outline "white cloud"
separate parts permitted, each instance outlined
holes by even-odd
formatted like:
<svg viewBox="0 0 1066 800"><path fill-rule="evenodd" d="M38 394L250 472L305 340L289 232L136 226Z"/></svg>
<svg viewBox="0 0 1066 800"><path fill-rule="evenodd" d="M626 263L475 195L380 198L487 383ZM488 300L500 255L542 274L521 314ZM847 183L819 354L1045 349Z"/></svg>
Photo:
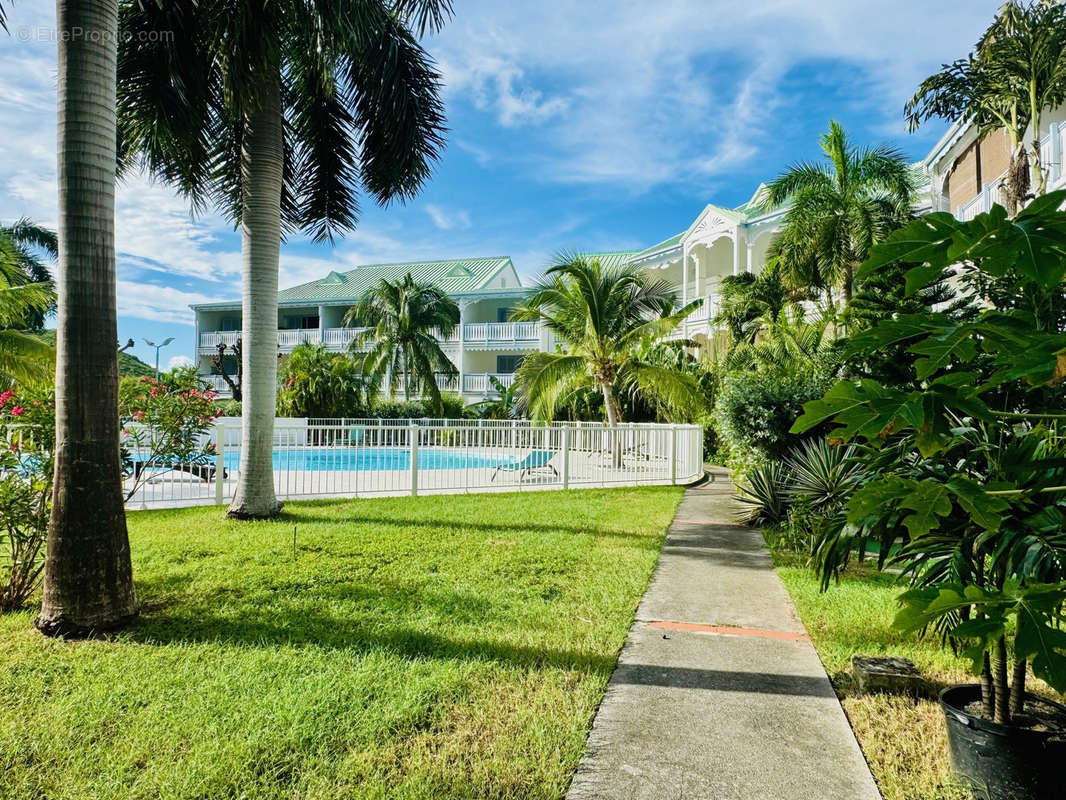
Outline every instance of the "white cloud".
<svg viewBox="0 0 1066 800"><path fill-rule="evenodd" d="M196 362L189 356L183 354L171 357L167 363L167 371L182 367L195 366Z"/></svg>
<svg viewBox="0 0 1066 800"><path fill-rule="evenodd" d="M966 53L1002 0L955 0L933 4L918 0L807 0L749 0L741 5L695 0L662 0L656 3L590 3L585 0L548 0L534 5L471 0L459 7L455 20L428 45L441 61L450 98L490 113L501 128L529 127L550 131L533 154L514 150L504 130L461 147L482 149L479 160L506 160L523 164L538 179L578 183L607 183L638 191L669 184L703 185L765 155L775 160L771 172L781 168L774 149L778 132L790 122L780 116L789 99L786 79L798 65L827 69L842 65L869 89L870 108L886 120L899 118L901 105L918 81L944 61Z"/></svg>
<svg viewBox="0 0 1066 800"><path fill-rule="evenodd" d="M167 322L184 325L193 325L194 320L192 311L187 307L191 304L217 301L222 298L139 281L125 280L120 278L117 282L117 303L119 315L134 317L152 321Z"/></svg>
<svg viewBox="0 0 1066 800"><path fill-rule="evenodd" d="M469 229L472 223L468 212L463 210L448 210L434 204L426 204L425 209L428 214L437 228L442 230L463 229Z"/></svg>

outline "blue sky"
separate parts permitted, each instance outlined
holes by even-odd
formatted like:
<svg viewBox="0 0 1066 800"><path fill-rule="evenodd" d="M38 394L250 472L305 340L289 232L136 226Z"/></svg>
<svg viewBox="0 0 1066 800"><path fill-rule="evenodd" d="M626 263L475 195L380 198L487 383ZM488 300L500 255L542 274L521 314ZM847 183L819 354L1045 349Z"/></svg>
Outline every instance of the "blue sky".
<svg viewBox="0 0 1066 800"><path fill-rule="evenodd" d="M817 157L817 137L831 117L840 120L858 143L892 142L918 160L945 129L940 123L908 135L900 108L919 81L943 62L964 55L1000 5L999 0L744 0L612 0L542 0L538 3L456 0L457 16L444 32L425 41L445 76L450 145L431 183L408 205L378 209L367 199L359 229L332 248L296 239L285 244L281 257L281 285L287 286L364 263L509 254L525 279L538 275L553 252L563 249L622 249L643 247L683 230L708 201L729 207L746 201L756 186L797 160ZM137 340L136 354L149 361L153 356L141 339L175 337L162 360L193 355L192 315L188 303L239 297L239 236L216 214L192 219L186 204L169 189L134 175L120 186L117 204L119 336ZM54 226L56 216L55 157L55 43L41 34L54 27L54 3L16 1L9 23L13 36L0 39L0 221L26 215Z"/></svg>

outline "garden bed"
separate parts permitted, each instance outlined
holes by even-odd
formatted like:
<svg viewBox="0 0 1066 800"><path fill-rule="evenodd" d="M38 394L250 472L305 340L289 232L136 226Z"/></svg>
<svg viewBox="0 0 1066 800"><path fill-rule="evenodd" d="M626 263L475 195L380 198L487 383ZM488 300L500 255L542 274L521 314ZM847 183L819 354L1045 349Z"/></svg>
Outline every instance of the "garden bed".
<svg viewBox="0 0 1066 800"><path fill-rule="evenodd" d="M137 592L144 607L138 624L112 641L65 643L45 639L32 630L33 610L0 618L0 798L66 798L247 797L561 798L584 747L585 738L680 497L680 490L666 487L540 494L432 497L291 503L280 522L244 523L225 521L218 507L129 514Z"/></svg>

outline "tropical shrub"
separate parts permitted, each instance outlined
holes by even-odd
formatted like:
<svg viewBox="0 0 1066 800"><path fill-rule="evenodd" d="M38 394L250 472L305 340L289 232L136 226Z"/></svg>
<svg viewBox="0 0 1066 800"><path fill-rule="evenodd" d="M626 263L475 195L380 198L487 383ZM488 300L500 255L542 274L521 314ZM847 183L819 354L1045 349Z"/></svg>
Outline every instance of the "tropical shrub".
<svg viewBox="0 0 1066 800"><path fill-rule="evenodd" d="M119 411L122 424L122 447L124 472L133 479L127 488L126 498L132 497L153 473L143 467L164 468L174 464L207 463L214 455L214 446L206 435L222 411L215 403L215 393L200 386L190 385L186 371L158 379L147 376L121 379L119 387Z"/></svg>
<svg viewBox="0 0 1066 800"><path fill-rule="evenodd" d="M832 572L849 552L877 541L881 560L901 569L913 588L903 596L899 625L908 630L936 630L970 654L981 681L985 715L1007 725L1023 711L1027 665L1057 690L1066 692L1066 633L1061 626L1066 605L1066 538L1061 533L1066 516L1066 450L1054 427L1061 421L1066 377L1066 331L1055 307L1041 300L1061 294L1066 265L1066 191L1037 198L1012 220L1000 205L966 223L940 213L917 220L876 247L861 271L867 274L900 262L917 264L904 273L907 293L917 292L958 264L965 280L1013 278L1012 299L966 320L932 312L898 316L851 337L846 352L866 357L892 343L902 344L914 359L909 384L891 387L871 378L836 383L821 399L808 403L793 430L803 434L831 422L831 440L864 444L866 478L848 500L845 525L826 535L823 571Z"/></svg>
<svg viewBox="0 0 1066 800"><path fill-rule="evenodd" d="M52 455L55 441L55 418L54 399L50 393L17 389L0 393L0 426L6 445L0 452L0 583L0 613L21 609L40 583L43 571L48 522L50 514L53 471Z"/></svg>
<svg viewBox="0 0 1066 800"><path fill-rule="evenodd" d="M365 416L367 411L367 388L360 368L348 355L329 352L323 344L304 344L297 345L281 365L280 388L277 401L278 415L285 417L338 418Z"/></svg>
<svg viewBox="0 0 1066 800"><path fill-rule="evenodd" d="M789 472L784 463L780 461L773 461L753 468L740 488L738 498L744 506L739 518L744 523L761 527L772 527L784 524L787 520L789 498L788 494Z"/></svg>
<svg viewBox="0 0 1066 800"><path fill-rule="evenodd" d="M820 397L826 389L826 380L812 373L792 372L732 372L723 377L714 410L717 433L729 465L736 473L747 474L756 466L784 458L791 448L804 438L789 432L794 420L802 411L804 403Z"/></svg>

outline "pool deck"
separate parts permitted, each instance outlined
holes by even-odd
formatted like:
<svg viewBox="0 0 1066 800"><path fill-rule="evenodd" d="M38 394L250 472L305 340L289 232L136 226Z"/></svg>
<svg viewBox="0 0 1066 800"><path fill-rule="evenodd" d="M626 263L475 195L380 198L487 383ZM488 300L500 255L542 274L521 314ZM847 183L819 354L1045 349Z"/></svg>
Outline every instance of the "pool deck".
<svg viewBox="0 0 1066 800"><path fill-rule="evenodd" d="M734 523L734 490L726 475L715 475L716 480L687 491L667 536L653 581L641 604L589 736L586 750L566 800L878 800L881 796L829 680L786 591L776 573L759 532Z"/></svg>

